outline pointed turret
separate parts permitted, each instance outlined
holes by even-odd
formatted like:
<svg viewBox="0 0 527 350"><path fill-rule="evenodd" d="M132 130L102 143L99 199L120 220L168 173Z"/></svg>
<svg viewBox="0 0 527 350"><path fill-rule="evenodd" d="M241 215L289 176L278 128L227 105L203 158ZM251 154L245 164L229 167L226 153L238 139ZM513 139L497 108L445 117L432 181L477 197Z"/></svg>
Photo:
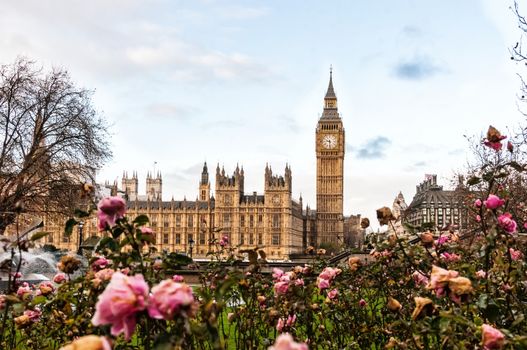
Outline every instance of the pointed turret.
<svg viewBox="0 0 527 350"><path fill-rule="evenodd" d="M330 76L328 88L326 94L324 98L324 109L322 114L321 119L340 119L338 112L337 103L337 98L333 87L332 76L332 68L330 68Z"/></svg>
<svg viewBox="0 0 527 350"><path fill-rule="evenodd" d="M328 88L325 96L325 100L332 99L336 100L336 96L334 90L332 80L332 67L330 67L330 78Z"/></svg>

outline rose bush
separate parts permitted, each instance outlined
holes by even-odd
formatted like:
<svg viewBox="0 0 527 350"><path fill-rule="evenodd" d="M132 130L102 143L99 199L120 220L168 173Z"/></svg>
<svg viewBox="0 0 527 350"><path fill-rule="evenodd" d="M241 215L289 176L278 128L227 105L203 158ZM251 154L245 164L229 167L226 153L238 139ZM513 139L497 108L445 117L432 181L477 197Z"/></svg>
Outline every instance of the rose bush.
<svg viewBox="0 0 527 350"><path fill-rule="evenodd" d="M59 263L60 272L51 281L32 286L21 282L17 269L10 271L9 289L0 299L0 348L13 349L308 349L527 349L527 308L526 241L521 231L527 221L526 205L509 189L511 169L521 176L526 167L511 159L515 154L498 146L503 138L490 135L484 142L500 160L493 159L467 181L466 187L476 186L474 191L467 191L466 200L470 208L471 228L461 232L453 227L442 230L421 232L408 226L408 232L419 238L411 243L407 237L391 236L377 244L368 256L353 256L339 264L329 265L324 252L320 249L309 264L285 269L270 269L259 250L237 251L225 236L210 242L213 248L210 263L200 269L201 283L192 287L185 283L181 267L190 263L190 259L171 253L157 251L152 243L154 235L145 215L132 219L125 216L126 208L121 199L105 199L98 204L97 215L105 235L81 275L81 262L73 255L65 255ZM378 211L380 221L391 226L397 220L387 207ZM242 267L238 254L248 254L249 267Z"/></svg>

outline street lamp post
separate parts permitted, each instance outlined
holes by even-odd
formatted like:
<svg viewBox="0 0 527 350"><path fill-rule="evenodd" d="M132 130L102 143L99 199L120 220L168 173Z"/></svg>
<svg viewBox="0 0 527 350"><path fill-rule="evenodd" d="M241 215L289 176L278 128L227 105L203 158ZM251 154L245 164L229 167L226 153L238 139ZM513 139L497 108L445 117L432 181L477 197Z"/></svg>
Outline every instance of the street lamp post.
<svg viewBox="0 0 527 350"><path fill-rule="evenodd" d="M82 255L82 245L81 247L83 240L83 230L84 222L82 221L80 221L78 225L79 240L78 243L78 252L76 252L80 255Z"/></svg>
<svg viewBox="0 0 527 350"><path fill-rule="evenodd" d="M189 254L191 259L193 254L193 249L195 241L194 242L193 238L190 238L189 243Z"/></svg>

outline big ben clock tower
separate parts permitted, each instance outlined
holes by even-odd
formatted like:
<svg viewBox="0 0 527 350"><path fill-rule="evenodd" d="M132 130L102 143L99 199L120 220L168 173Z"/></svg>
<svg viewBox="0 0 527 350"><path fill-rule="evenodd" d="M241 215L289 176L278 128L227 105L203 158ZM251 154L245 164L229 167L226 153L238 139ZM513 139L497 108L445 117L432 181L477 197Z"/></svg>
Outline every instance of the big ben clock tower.
<svg viewBox="0 0 527 350"><path fill-rule="evenodd" d="M316 130L316 147L317 167L316 194L317 244L330 243L337 244L343 240L344 227L343 220L343 177L345 146L345 134L342 121L339 115L337 105L337 99L334 90L332 80L332 71L330 68L330 77L328 89L324 99L324 107L322 115L318 122Z"/></svg>

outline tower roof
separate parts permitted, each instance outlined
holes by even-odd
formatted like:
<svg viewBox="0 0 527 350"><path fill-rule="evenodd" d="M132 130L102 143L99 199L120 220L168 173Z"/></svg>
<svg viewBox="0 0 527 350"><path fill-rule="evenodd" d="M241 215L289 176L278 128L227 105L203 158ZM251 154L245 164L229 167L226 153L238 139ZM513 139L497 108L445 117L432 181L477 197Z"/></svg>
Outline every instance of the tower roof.
<svg viewBox="0 0 527 350"><path fill-rule="evenodd" d="M328 88L325 97L325 99L336 99L336 97L333 86L332 79L332 67L330 67L330 78Z"/></svg>
<svg viewBox="0 0 527 350"><path fill-rule="evenodd" d="M340 118L338 111L337 104L337 99L336 95L334 91L332 79L332 67L330 67L330 76L328 88L326 94L324 98L324 109L321 117L319 118L322 120L332 119L333 120L339 120Z"/></svg>

